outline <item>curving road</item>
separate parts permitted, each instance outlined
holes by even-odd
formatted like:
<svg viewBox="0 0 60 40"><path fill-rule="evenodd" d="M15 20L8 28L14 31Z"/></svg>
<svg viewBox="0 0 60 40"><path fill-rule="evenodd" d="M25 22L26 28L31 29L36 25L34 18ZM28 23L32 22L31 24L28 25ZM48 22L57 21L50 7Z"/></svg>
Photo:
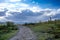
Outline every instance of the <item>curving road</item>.
<svg viewBox="0 0 60 40"><path fill-rule="evenodd" d="M19 30L19 31L15 36L8 40L36 40L36 37L31 29L27 27L23 26L18 26Z"/></svg>

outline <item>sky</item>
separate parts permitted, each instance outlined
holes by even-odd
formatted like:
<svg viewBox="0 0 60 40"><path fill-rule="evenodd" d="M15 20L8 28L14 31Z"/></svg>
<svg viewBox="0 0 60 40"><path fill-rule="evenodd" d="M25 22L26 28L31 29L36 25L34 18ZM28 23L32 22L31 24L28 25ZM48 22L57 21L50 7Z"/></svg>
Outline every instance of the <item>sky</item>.
<svg viewBox="0 0 60 40"><path fill-rule="evenodd" d="M52 20L59 19L60 19L60 0L0 0L0 22L13 21L11 22L20 23L27 23L34 22L45 21L49 20L50 15L52 18Z"/></svg>

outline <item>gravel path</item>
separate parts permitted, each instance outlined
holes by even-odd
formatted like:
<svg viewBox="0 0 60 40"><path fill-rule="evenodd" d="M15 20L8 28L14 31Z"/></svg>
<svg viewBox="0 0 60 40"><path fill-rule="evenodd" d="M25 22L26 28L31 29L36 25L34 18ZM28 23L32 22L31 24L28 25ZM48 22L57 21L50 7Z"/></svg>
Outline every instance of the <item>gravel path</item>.
<svg viewBox="0 0 60 40"><path fill-rule="evenodd" d="M36 37L30 28L23 26L19 26L18 29L19 27L19 32L13 37L9 40L36 40Z"/></svg>

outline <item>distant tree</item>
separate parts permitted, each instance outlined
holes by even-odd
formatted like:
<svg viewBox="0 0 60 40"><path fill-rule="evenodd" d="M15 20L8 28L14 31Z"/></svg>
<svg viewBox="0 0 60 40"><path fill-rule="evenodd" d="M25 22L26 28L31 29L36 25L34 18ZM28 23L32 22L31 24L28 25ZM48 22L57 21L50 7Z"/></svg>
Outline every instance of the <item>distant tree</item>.
<svg viewBox="0 0 60 40"><path fill-rule="evenodd" d="M27 23L23 24L25 25L29 24Z"/></svg>
<svg viewBox="0 0 60 40"><path fill-rule="evenodd" d="M7 26L12 27L13 26L14 28L14 23L12 22L6 22Z"/></svg>
<svg viewBox="0 0 60 40"><path fill-rule="evenodd" d="M12 22L6 22L6 23L8 30L17 30L17 29L16 25Z"/></svg>

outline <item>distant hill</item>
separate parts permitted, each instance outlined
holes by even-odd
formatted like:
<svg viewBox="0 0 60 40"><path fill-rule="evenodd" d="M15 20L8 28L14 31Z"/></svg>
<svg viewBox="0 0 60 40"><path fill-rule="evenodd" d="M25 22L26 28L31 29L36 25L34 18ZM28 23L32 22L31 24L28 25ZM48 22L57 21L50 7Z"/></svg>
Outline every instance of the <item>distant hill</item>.
<svg viewBox="0 0 60 40"><path fill-rule="evenodd" d="M5 22L0 22L0 24L5 24Z"/></svg>

